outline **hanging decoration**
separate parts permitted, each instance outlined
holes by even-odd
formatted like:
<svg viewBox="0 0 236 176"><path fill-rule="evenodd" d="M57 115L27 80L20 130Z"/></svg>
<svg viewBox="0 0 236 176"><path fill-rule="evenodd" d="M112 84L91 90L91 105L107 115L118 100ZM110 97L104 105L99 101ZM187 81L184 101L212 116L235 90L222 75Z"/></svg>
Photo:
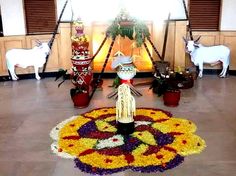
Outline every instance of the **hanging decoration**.
<svg viewBox="0 0 236 176"><path fill-rule="evenodd" d="M125 9L122 9L121 11L112 23L108 28L106 32L106 34L114 39L119 35L122 37L127 37L131 40L135 40L136 45L137 47L141 47L146 38L150 38L150 35L149 30L147 26L144 22L131 17Z"/></svg>

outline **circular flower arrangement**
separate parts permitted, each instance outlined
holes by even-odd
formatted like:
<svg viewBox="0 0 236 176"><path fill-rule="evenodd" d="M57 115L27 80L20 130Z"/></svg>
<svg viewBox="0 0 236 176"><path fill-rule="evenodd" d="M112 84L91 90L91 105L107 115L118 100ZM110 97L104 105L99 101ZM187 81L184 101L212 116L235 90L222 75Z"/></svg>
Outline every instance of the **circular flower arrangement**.
<svg viewBox="0 0 236 176"><path fill-rule="evenodd" d="M110 174L128 169L141 172L162 172L165 170L173 168L183 162L185 156L193 154L200 153L206 146L205 141L198 136L194 134L197 128L194 123L188 120L179 118L175 118L168 112L159 109L141 108L137 108L135 118L135 131L133 134L126 136L121 135L117 133L115 117L116 110L114 106L110 108L99 108L78 116L74 116L62 122L52 129L50 135L54 142L51 146L52 151L62 157L74 159L76 166L81 170L88 173L103 175L106 174Z"/></svg>

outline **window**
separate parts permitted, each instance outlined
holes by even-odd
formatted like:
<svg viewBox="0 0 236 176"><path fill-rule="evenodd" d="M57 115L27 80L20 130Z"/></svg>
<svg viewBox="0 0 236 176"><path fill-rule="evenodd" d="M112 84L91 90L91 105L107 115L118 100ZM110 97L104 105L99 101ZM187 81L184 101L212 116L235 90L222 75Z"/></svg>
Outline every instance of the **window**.
<svg viewBox="0 0 236 176"><path fill-rule="evenodd" d="M53 32L56 24L56 10L55 1L53 0L24 0L25 15L26 21L27 34L45 33L49 33Z"/></svg>
<svg viewBox="0 0 236 176"><path fill-rule="evenodd" d="M221 0L189 0L189 17L191 25L192 30L208 30L215 31L219 30L220 9L221 5Z"/></svg>

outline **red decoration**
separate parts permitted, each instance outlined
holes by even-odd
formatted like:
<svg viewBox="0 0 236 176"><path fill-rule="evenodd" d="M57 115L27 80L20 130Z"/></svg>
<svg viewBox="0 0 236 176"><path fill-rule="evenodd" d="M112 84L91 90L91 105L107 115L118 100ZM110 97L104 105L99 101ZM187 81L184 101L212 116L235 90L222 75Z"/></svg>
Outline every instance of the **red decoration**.
<svg viewBox="0 0 236 176"><path fill-rule="evenodd" d="M116 142L119 140L115 138L111 141Z"/></svg>
<svg viewBox="0 0 236 176"><path fill-rule="evenodd" d="M93 58L81 59L82 60L78 59L71 58L72 63L74 67L76 67L78 71L86 71L88 68L91 62L91 59Z"/></svg>
<svg viewBox="0 0 236 176"><path fill-rule="evenodd" d="M65 136L67 137L63 137L63 139L70 140L79 140L80 138L80 136Z"/></svg>
<svg viewBox="0 0 236 176"><path fill-rule="evenodd" d="M88 106L89 104L89 91L84 92L78 93L73 96L72 97L73 102L75 107L80 108L84 108Z"/></svg>
<svg viewBox="0 0 236 176"><path fill-rule="evenodd" d="M164 93L163 97L164 103L166 106L170 106L174 107L179 105L180 97L180 92L181 94L180 90L168 90Z"/></svg>
<svg viewBox="0 0 236 176"><path fill-rule="evenodd" d="M125 159L129 164L133 162L134 160L134 156L131 154L125 154Z"/></svg>
<svg viewBox="0 0 236 176"><path fill-rule="evenodd" d="M158 159L162 159L163 157L163 155L156 155L157 160Z"/></svg>
<svg viewBox="0 0 236 176"><path fill-rule="evenodd" d="M86 150L78 155L81 156L82 156L90 154L96 151L93 149L89 149L87 150Z"/></svg>
<svg viewBox="0 0 236 176"><path fill-rule="evenodd" d="M150 145L148 148L148 149L143 155L147 156L151 154L156 153L160 150L160 147L158 146L154 146Z"/></svg>
<svg viewBox="0 0 236 176"><path fill-rule="evenodd" d="M171 152L177 153L176 149L173 148L168 146L166 146L162 147L166 150L170 151Z"/></svg>
<svg viewBox="0 0 236 176"><path fill-rule="evenodd" d="M133 79L129 79L127 80L121 79L120 82L121 84L125 83L126 84L133 84Z"/></svg>
<svg viewBox="0 0 236 176"><path fill-rule="evenodd" d="M111 163L113 161L109 159L106 159L105 162L107 163Z"/></svg>
<svg viewBox="0 0 236 176"><path fill-rule="evenodd" d="M114 156L118 156L123 154L123 150L119 147L114 147L116 148L106 148L98 150L96 151L101 154Z"/></svg>
<svg viewBox="0 0 236 176"><path fill-rule="evenodd" d="M90 65L92 60L92 59L89 55L89 42L87 37L84 33L84 27L83 22L79 19L75 21L74 22L76 33L76 34L71 37L72 41L72 51L73 57L72 55L71 61L73 66L71 75L70 75L72 83L75 85L75 88L71 89L71 97L74 103L74 106L78 108L84 108L88 106L89 104L90 96L89 98L90 92L90 87L93 74L92 73Z"/></svg>

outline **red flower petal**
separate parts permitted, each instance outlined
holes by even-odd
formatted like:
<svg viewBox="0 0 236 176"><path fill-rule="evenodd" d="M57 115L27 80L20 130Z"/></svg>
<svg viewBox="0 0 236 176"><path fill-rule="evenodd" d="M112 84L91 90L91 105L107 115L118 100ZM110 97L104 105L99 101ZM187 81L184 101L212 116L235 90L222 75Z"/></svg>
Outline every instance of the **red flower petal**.
<svg viewBox="0 0 236 176"><path fill-rule="evenodd" d="M162 159L163 157L163 155L156 155L157 160L158 159Z"/></svg>
<svg viewBox="0 0 236 176"><path fill-rule="evenodd" d="M134 156L131 154L125 154L125 159L129 165L131 163L134 161Z"/></svg>
<svg viewBox="0 0 236 176"><path fill-rule="evenodd" d="M159 122L164 122L168 120L169 119L160 119L155 121L157 122L161 123Z"/></svg>
<svg viewBox="0 0 236 176"><path fill-rule="evenodd" d="M106 148L97 150L98 153L104 155L109 155L118 156L123 154L123 150L119 147L116 147L112 148Z"/></svg>
<svg viewBox="0 0 236 176"><path fill-rule="evenodd" d="M94 152L96 151L93 149L88 149L83 152L78 155L81 156L82 156L93 153Z"/></svg>
<svg viewBox="0 0 236 176"><path fill-rule="evenodd" d="M167 133L174 136L175 135L181 135L185 133L179 132L169 132L171 133Z"/></svg>
<svg viewBox="0 0 236 176"><path fill-rule="evenodd" d="M61 139L68 140L79 140L80 138L80 136L66 136Z"/></svg>
<svg viewBox="0 0 236 176"><path fill-rule="evenodd" d="M115 138L111 140L114 142L117 142L118 140L119 139Z"/></svg>
<svg viewBox="0 0 236 176"><path fill-rule="evenodd" d="M106 139L111 137L115 135L113 134L115 133L107 132L94 131L92 132L87 135L86 136L86 137L96 139Z"/></svg>
<svg viewBox="0 0 236 176"><path fill-rule="evenodd" d="M163 148L168 151L172 152L177 153L176 149L173 148L168 146L164 146Z"/></svg>
<svg viewBox="0 0 236 176"><path fill-rule="evenodd" d="M156 153L160 150L160 147L156 146L154 146L150 145L150 147L149 145L147 150L143 155L147 156L151 154Z"/></svg>
<svg viewBox="0 0 236 176"><path fill-rule="evenodd" d="M135 121L146 121L153 122L154 120L150 117L142 115L136 115L134 118Z"/></svg>
<svg viewBox="0 0 236 176"><path fill-rule="evenodd" d="M107 163L111 163L113 161L109 159L106 159L105 162Z"/></svg>

